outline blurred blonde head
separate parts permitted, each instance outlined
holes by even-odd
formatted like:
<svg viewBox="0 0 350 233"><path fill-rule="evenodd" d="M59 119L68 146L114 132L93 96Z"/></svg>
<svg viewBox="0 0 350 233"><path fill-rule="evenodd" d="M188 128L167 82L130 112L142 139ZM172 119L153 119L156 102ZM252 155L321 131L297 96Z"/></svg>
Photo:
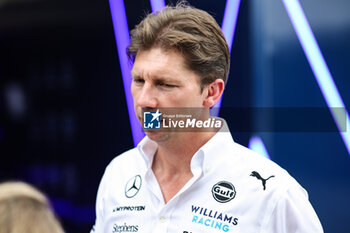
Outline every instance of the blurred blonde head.
<svg viewBox="0 0 350 233"><path fill-rule="evenodd" d="M64 233L64 232L59 222L55 216L49 203L45 195L30 185L22 182L6 182L0 184L0 233Z"/></svg>

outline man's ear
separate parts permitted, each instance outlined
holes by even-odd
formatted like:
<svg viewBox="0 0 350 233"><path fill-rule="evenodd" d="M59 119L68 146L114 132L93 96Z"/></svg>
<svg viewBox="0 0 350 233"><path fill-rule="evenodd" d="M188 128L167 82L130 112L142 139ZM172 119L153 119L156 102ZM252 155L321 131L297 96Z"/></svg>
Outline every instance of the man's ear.
<svg viewBox="0 0 350 233"><path fill-rule="evenodd" d="M220 98L224 90L224 81L221 79L216 79L216 80L206 86L203 91L204 95L203 106L209 108L214 106L215 104Z"/></svg>

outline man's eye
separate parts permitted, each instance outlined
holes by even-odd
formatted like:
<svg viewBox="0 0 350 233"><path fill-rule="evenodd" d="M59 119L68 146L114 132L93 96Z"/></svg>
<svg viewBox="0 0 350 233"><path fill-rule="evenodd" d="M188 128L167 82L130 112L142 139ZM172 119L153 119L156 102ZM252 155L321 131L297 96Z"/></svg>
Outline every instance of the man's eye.
<svg viewBox="0 0 350 233"><path fill-rule="evenodd" d="M169 84L165 83L160 83L162 84L158 84L163 87L170 88L176 87L176 85Z"/></svg>
<svg viewBox="0 0 350 233"><path fill-rule="evenodd" d="M140 84L144 83L144 80L142 79L133 79L134 82L138 84Z"/></svg>

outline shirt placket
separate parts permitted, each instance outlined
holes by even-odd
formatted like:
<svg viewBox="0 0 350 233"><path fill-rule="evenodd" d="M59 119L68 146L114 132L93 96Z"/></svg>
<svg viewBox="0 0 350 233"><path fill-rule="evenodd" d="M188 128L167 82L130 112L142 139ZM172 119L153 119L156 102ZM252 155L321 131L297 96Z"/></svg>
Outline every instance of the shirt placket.
<svg viewBox="0 0 350 233"><path fill-rule="evenodd" d="M191 169L194 176L166 205L163 196L157 180L150 166L149 166L145 175L145 179L150 195L150 199L152 204L152 208L154 212L154 217L151 224L153 223L152 230L152 232L163 233L174 233L169 231L170 227L171 223L172 213L177 209L182 208L177 205L178 201L182 194L194 184L200 177L203 172L202 166L203 160L203 155L201 151L200 153L195 155L192 161L191 165Z"/></svg>
<svg viewBox="0 0 350 233"><path fill-rule="evenodd" d="M174 210L176 206L177 198L174 198L171 200L166 204L165 205L164 199L162 194L158 183L152 171L150 170L149 170L146 175L146 181L151 195L151 199L152 207L154 214L154 218L152 222L153 224L152 228L152 232L167 233L169 228L169 224L171 223L171 219L172 213ZM152 223L147 223L150 224Z"/></svg>
<svg viewBox="0 0 350 233"><path fill-rule="evenodd" d="M170 202L163 206L157 216L157 220L156 229L154 232L167 233L169 232L169 227L171 223L172 214L175 209L178 198L174 199L173 198Z"/></svg>

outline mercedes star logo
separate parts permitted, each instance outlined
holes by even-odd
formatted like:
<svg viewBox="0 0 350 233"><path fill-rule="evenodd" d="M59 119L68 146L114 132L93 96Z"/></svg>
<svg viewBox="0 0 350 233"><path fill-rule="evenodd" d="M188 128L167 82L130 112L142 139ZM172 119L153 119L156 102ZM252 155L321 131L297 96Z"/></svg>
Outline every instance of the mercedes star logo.
<svg viewBox="0 0 350 233"><path fill-rule="evenodd" d="M142 180L140 175L136 175L130 179L129 180L126 184L125 189L125 193L126 197L131 198L133 197L138 193L140 189L142 184Z"/></svg>

